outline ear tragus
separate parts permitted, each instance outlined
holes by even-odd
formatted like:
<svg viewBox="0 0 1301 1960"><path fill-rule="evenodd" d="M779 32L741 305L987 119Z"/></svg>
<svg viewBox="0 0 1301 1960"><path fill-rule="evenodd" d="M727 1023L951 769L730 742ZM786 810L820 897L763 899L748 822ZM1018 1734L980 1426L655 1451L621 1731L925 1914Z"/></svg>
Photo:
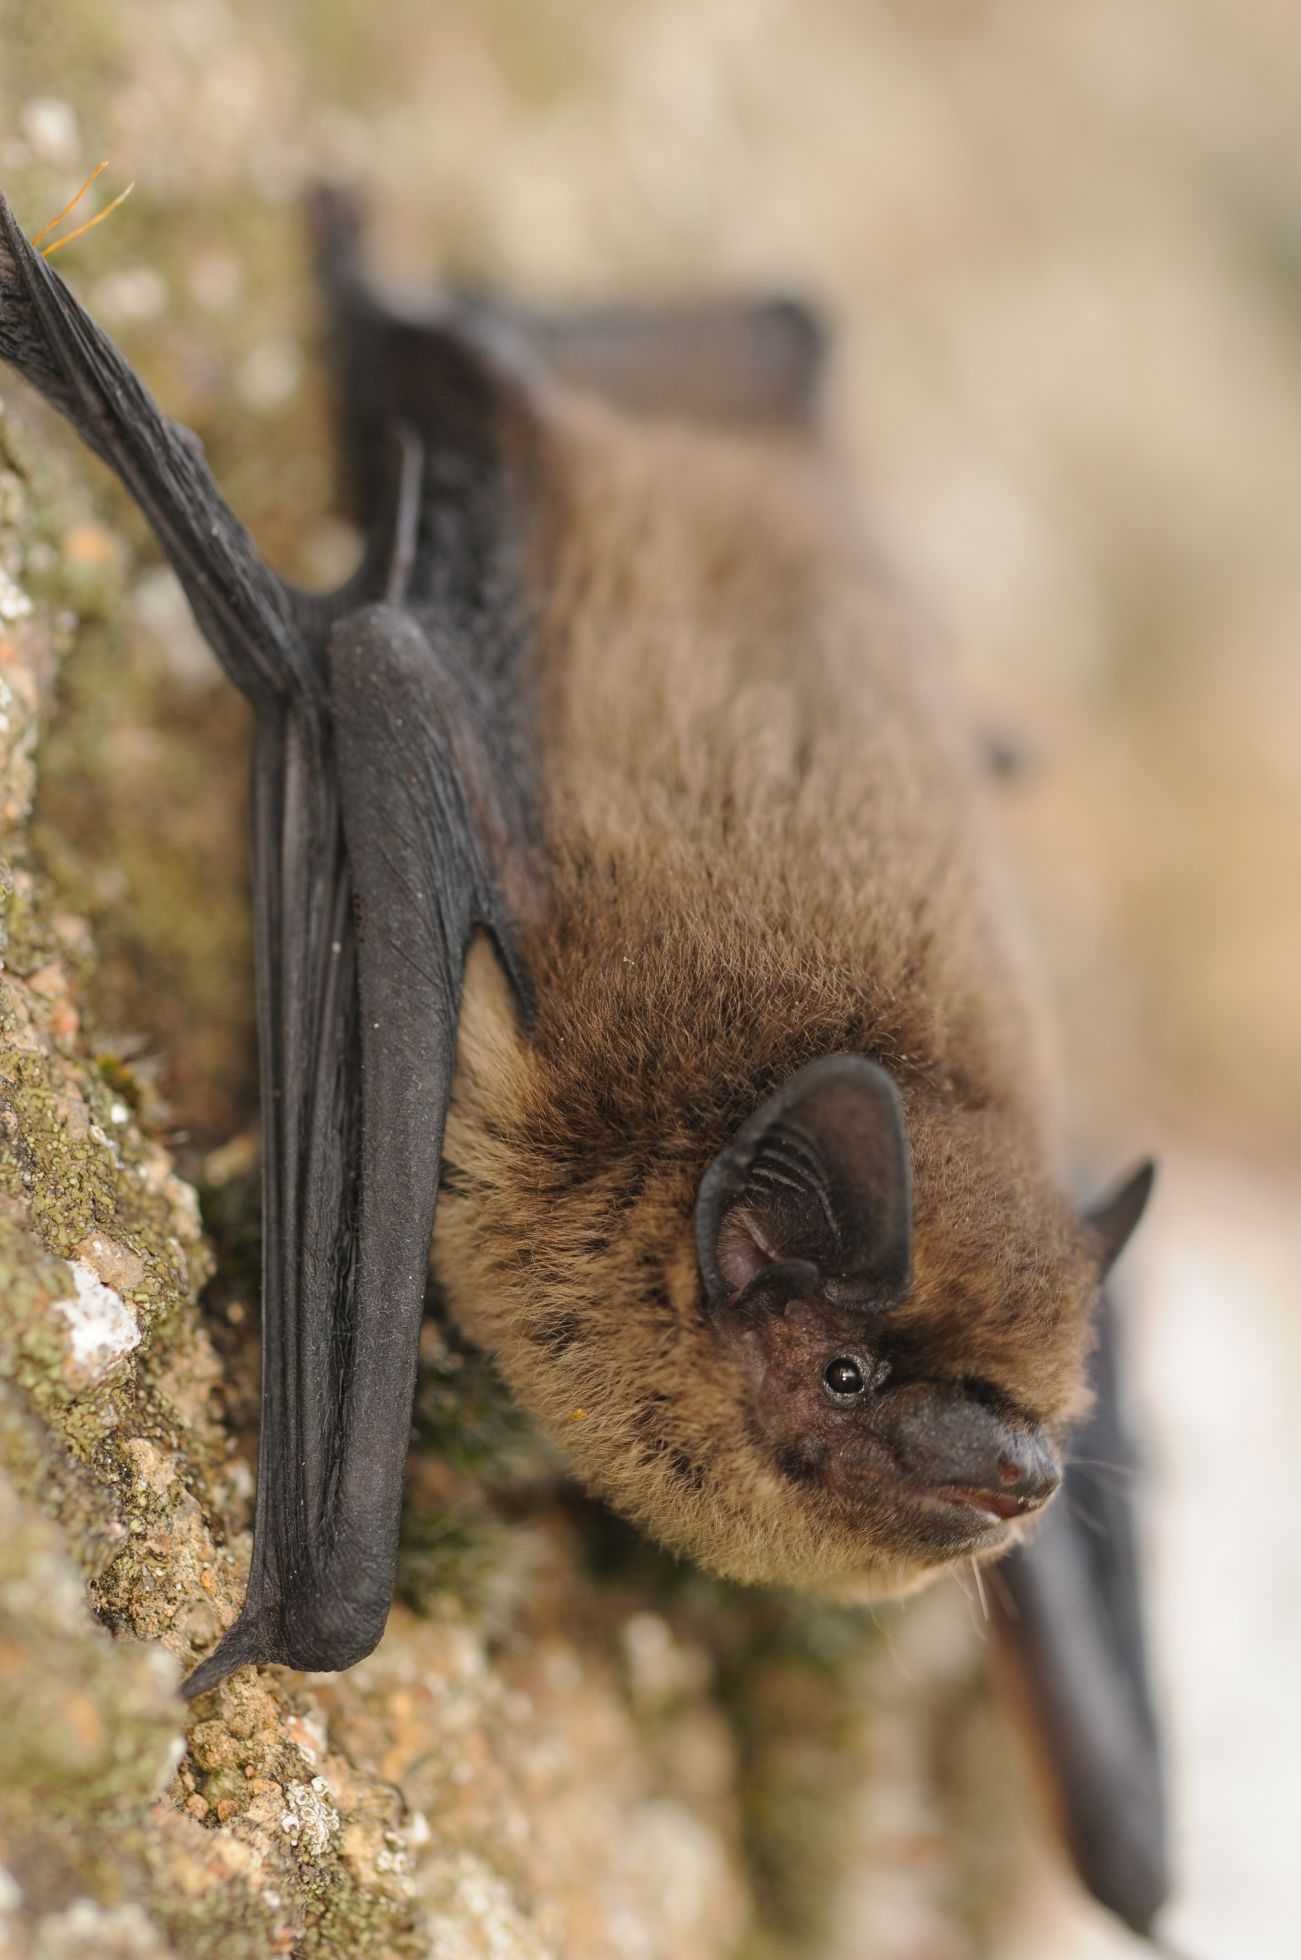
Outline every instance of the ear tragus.
<svg viewBox="0 0 1301 1960"><path fill-rule="evenodd" d="M736 1305L743 1295L774 1292L789 1298L815 1289L835 1305L864 1311L892 1306L904 1296L911 1280L911 1167L903 1112L897 1088L883 1068L863 1057L837 1054L803 1067L762 1104L710 1166L701 1182L695 1213L700 1270L711 1305Z"/></svg>
<svg viewBox="0 0 1301 1960"><path fill-rule="evenodd" d="M1100 1274L1104 1279L1116 1262L1143 1215L1155 1181L1156 1167L1149 1159L1142 1164L1112 1192L1084 1215L1084 1224L1099 1261Z"/></svg>

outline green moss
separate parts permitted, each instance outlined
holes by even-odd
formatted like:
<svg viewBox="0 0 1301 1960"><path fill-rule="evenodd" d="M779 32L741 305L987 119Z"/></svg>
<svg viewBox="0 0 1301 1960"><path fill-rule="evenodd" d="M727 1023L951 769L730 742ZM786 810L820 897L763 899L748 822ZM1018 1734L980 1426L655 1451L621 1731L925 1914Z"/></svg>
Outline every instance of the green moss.
<svg viewBox="0 0 1301 1960"><path fill-rule="evenodd" d="M0 896L0 922L3 926L3 950L7 970L27 976L47 963L57 955L57 942L28 874L7 864Z"/></svg>
<svg viewBox="0 0 1301 1960"><path fill-rule="evenodd" d="M7 1107L12 1119L9 1147L0 1156L0 1187L27 1198L35 1227L49 1248L67 1258L91 1231L112 1229L119 1215L119 1182L111 1144L89 1124L79 1133L74 1132L67 1101L54 1082L48 1057L14 1050L1 1059Z"/></svg>
<svg viewBox="0 0 1301 1960"><path fill-rule="evenodd" d="M410 1909L396 1904L388 1895L364 1888L335 1872L327 1889L323 1888L320 1903L309 1915L298 1953L302 1960L343 1960L343 1956L357 1955L359 1960L422 1960L426 1950L418 1933Z"/></svg>
<svg viewBox="0 0 1301 1960"><path fill-rule="evenodd" d="M396 1595L415 1611L427 1614L454 1605L474 1623L497 1638L505 1631L524 1598L535 1561L535 1547L528 1529L496 1520L481 1507L468 1503L460 1507L448 1506L430 1511L408 1504L403 1515Z"/></svg>
<svg viewBox="0 0 1301 1960"><path fill-rule="evenodd" d="M175 1951L187 1960L267 1960L268 1954L297 1952L294 1916L286 1911L282 1896L267 1898L234 1883L206 1890L197 1900L189 1901L176 1891L174 1867L167 1861L166 1847L151 1847L151 1897L157 1922L168 1936Z"/></svg>
<svg viewBox="0 0 1301 1960"><path fill-rule="evenodd" d="M519 1483L555 1461L525 1413L513 1401L489 1361L440 1319L425 1325L413 1421L417 1445L453 1471L477 1482Z"/></svg>
<svg viewBox="0 0 1301 1960"><path fill-rule="evenodd" d="M0 1215L0 1366L5 1374L27 1388L60 1372L67 1350L66 1326L50 1315L50 1301L66 1297L71 1283L66 1266L42 1247L26 1230ZM58 1399L65 1399L71 1390L64 1388Z"/></svg>
<svg viewBox="0 0 1301 1960"><path fill-rule="evenodd" d="M0 1476L20 1495L40 1505L59 1522L70 1557L85 1578L96 1579L121 1548L126 1532L116 1488L91 1474L58 1434L38 1418L31 1404L15 1387L0 1381Z"/></svg>
<svg viewBox="0 0 1301 1960"><path fill-rule="evenodd" d="M233 1299L245 1304L259 1297L261 1281L261 1258L260 1165L225 1180L221 1183L201 1182L197 1188L201 1216L205 1231L215 1245L221 1304Z"/></svg>

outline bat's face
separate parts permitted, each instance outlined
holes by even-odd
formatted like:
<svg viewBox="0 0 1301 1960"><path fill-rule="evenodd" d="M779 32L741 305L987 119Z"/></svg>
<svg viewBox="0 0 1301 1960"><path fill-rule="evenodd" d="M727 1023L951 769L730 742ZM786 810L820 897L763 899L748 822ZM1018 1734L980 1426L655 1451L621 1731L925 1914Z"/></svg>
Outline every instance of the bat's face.
<svg viewBox="0 0 1301 1960"><path fill-rule="evenodd" d="M443 1195L436 1246L456 1317L496 1355L516 1395L539 1416L586 1483L668 1546L727 1576L865 1598L908 1591L948 1561L998 1554L1054 1496L1067 1434L1086 1406L1084 1368L1100 1275L1142 1209L1145 1175L1090 1221L1021 1160L998 1120L901 1095L884 1070L860 1056L833 1055L799 1069L741 1125L701 1175L672 1147L622 1160L613 1134L577 1176L554 1131L538 1139L551 1173L534 1198L514 1150L561 1088L541 1081L525 1051L476 1040L478 1013L470 1007L469 1044L447 1140L454 1175ZM494 1111L490 1144L478 1129L479 1096Z"/></svg>

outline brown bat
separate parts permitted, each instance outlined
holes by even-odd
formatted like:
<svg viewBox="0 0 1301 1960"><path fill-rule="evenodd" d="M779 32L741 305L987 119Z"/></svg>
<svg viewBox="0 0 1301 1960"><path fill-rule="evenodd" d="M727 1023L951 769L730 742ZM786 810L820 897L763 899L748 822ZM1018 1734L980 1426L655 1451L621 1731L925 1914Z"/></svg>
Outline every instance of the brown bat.
<svg viewBox="0 0 1301 1960"><path fill-rule="evenodd" d="M859 535L820 433L820 328L791 303L546 315L444 295L400 306L364 280L352 208L325 194L315 210L353 499L370 542L354 579L327 597L297 592L265 567L211 481L194 438L168 421L0 204L0 348L118 473L151 521L219 658L255 707L254 848L264 1152L263 1414L252 1578L241 1618L187 1683L197 1695L249 1661L343 1668L374 1647L388 1612L429 1248L450 1311L597 1494L667 1546L726 1576L865 1600L909 1592L956 1562L1002 1556L1058 1490L1067 1440L1090 1404L1086 1373L1099 1286L1144 1209L1150 1166L1085 1215L1066 1190L1036 993L1022 957L987 812L983 761L908 602ZM1127 1513L1116 1526L1126 1578L1088 1576L1066 1621L1030 1587L1021 1641L1090 1881L1135 1924L1148 1923L1163 1890L1156 1742L1147 1724L1097 1770L1092 1724L1147 1702ZM1081 1707L1058 1692L1085 1634L1104 1663Z"/></svg>

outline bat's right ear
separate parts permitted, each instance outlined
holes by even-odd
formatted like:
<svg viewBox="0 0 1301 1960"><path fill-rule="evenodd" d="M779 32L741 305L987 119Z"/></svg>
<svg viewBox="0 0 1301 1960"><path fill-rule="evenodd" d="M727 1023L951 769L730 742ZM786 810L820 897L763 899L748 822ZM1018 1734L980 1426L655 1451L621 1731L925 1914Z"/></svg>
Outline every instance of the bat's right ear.
<svg viewBox="0 0 1301 1960"><path fill-rule="evenodd" d="M1084 1215L1084 1226L1097 1255L1101 1277L1106 1278L1141 1220L1152 1191L1156 1174L1155 1164L1149 1159L1141 1165L1118 1187Z"/></svg>
<svg viewBox="0 0 1301 1960"><path fill-rule="evenodd" d="M897 1088L882 1067L860 1056L839 1055L816 1060L795 1074L760 1106L710 1166L701 1182L696 1209L697 1251L706 1293L712 1308L747 1306L764 1299L804 1297L815 1291L836 1306L872 1312L901 1301L911 1281L911 1165L903 1111Z"/></svg>

